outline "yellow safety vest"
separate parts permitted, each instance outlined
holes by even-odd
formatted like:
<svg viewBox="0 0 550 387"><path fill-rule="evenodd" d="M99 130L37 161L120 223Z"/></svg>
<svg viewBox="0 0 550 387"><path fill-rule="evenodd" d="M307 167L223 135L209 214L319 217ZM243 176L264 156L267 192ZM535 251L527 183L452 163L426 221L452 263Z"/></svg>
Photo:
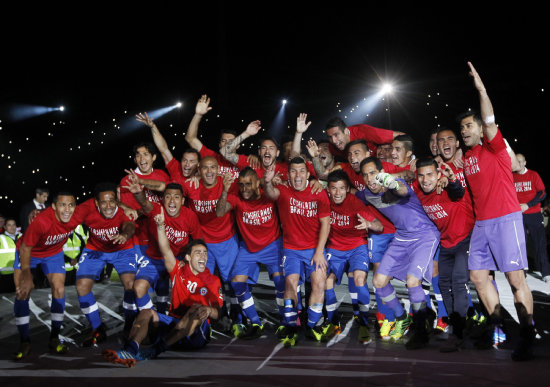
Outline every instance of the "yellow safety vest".
<svg viewBox="0 0 550 387"><path fill-rule="evenodd" d="M13 266L15 259L16 246L16 242L10 237L4 234L0 234L0 274L6 275L13 273ZM19 232L17 236L18 239L21 235Z"/></svg>
<svg viewBox="0 0 550 387"><path fill-rule="evenodd" d="M89 236L85 231L82 225L78 225L76 229L70 235L63 247L64 255L72 259L78 258L82 250L86 243ZM71 265L70 262L66 262L65 267L66 271L70 271L78 268L78 264L74 266Z"/></svg>

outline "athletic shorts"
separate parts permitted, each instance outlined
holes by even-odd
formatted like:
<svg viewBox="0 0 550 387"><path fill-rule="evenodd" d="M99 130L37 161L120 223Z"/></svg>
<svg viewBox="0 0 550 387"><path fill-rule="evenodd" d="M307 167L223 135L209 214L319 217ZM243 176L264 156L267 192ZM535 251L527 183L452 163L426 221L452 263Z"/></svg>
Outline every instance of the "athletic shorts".
<svg viewBox="0 0 550 387"><path fill-rule="evenodd" d="M204 347L210 340L210 324L208 318L191 334L180 340L169 348L174 349L180 349L184 350L197 349ZM170 331L170 330L181 320L171 316L157 313L159 320L161 335L166 336Z"/></svg>
<svg viewBox="0 0 550 387"><path fill-rule="evenodd" d="M232 237L225 241L217 243L206 243L208 250L208 258L206 266L212 274L215 272L215 268L217 267L221 278L223 282L230 282L232 270L239 251L239 245L237 236L235 233Z"/></svg>
<svg viewBox="0 0 550 387"><path fill-rule="evenodd" d="M281 265L282 263L282 238L279 238L257 252L251 253L247 248L245 242L241 241L237 257L232 271L231 278L235 277L237 275L246 275L256 283L259 272L259 265L264 263L270 276L274 273L282 271Z"/></svg>
<svg viewBox="0 0 550 387"><path fill-rule="evenodd" d="M394 237L383 257L377 272L378 273L404 281L406 281L407 275L413 276L427 283L431 283L433 268L433 258L438 247L439 243L439 235L430 233L418 239L403 239L398 236Z"/></svg>
<svg viewBox="0 0 550 387"><path fill-rule="evenodd" d="M132 246L131 248L108 253L84 248L79 261L79 267L76 275L77 279L82 278L98 279L105 265L109 263L112 264L119 275L136 273L136 251Z"/></svg>
<svg viewBox="0 0 550 387"><path fill-rule="evenodd" d="M151 286L156 290L158 296L158 292L159 286L163 288L169 284L169 274L166 269L163 259L152 259L146 256L140 260L136 275L135 280L143 279L148 281Z"/></svg>
<svg viewBox="0 0 550 387"><path fill-rule="evenodd" d="M393 233L390 234L373 234L369 235L368 242L369 263L377 263L381 262L382 258L388 247L390 242L395 238Z"/></svg>
<svg viewBox="0 0 550 387"><path fill-rule="evenodd" d="M66 273L64 255L63 251L62 251L51 256L39 258L31 256L30 263L30 268L33 269L40 265L42 270L45 275L52 273ZM19 251L16 250L14 263L12 268L20 270L21 266L19 256Z"/></svg>
<svg viewBox="0 0 550 387"><path fill-rule="evenodd" d="M327 276L332 273L337 277L337 284L340 284L342 276L346 272L353 272L356 270L360 270L368 272L368 267L369 265L367 245L361 245L353 249L344 251L327 248L326 253L328 265L328 269Z"/></svg>
<svg viewBox="0 0 550 387"><path fill-rule="evenodd" d="M309 281L311 273L315 271L314 265L311 265L311 261L315 252L315 249L295 250L283 248L283 257L282 262L284 275L285 277L292 274L299 274L302 281ZM326 255L323 251L323 254L326 260Z"/></svg>
<svg viewBox="0 0 550 387"><path fill-rule="evenodd" d="M521 212L515 212L498 218L476 221L472 233L470 241L470 250L468 264L469 270L498 270L502 272L509 272L528 268L525 237L523 222L523 217Z"/></svg>

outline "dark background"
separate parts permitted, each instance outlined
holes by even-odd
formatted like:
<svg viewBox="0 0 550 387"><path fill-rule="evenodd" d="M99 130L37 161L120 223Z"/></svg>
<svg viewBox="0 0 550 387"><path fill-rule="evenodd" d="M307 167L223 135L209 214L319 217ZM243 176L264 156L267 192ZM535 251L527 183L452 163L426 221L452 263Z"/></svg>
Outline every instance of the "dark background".
<svg viewBox="0 0 550 387"><path fill-rule="evenodd" d="M308 134L320 139L327 119L338 114L350 125L360 123L404 131L415 137L417 155L426 155L429 131L438 125L456 128L455 115L469 108L478 108L478 99L468 75L467 61L472 61L485 83L494 106L498 125L516 152L525 153L530 168L538 171L546 182L550 181L546 166L548 92L548 14L535 7L480 9L475 2L434 6L373 5L369 2L340 2L324 7L315 2L211 2L174 4L159 2L151 4L86 2L42 5L26 2L14 7L1 6L2 68L0 107L0 213L17 216L20 205L32 199L35 186L46 186L53 192L72 189L81 200L89 196L95 184L103 180L120 181L125 169L133 166L131 154L133 143L151 140L148 129L133 122L134 114L183 102L183 107L167 114L156 121L178 159L186 146L183 136L201 93L211 96L213 109L202 122L199 133L204 143L215 150L218 131L226 126L241 132L251 120L260 119L264 128L278 136L283 136L275 121L283 98L289 99L282 116L289 135L294 131L296 115L306 111L313 123ZM397 90L388 100L382 101L367 116L360 108L362 99L374 95L385 80L393 82ZM12 116L24 105L65 106L66 112L53 112L16 122ZM247 153L254 148L252 139L242 152ZM350 106L360 107L350 113Z"/></svg>

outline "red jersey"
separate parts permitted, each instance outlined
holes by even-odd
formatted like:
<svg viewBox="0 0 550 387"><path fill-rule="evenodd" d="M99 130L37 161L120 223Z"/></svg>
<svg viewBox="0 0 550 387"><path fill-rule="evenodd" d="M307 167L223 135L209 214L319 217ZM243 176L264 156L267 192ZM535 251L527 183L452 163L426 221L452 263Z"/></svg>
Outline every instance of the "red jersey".
<svg viewBox="0 0 550 387"><path fill-rule="evenodd" d="M302 191L297 191L284 185L278 185L277 189L281 192L277 201L283 232L283 244L284 248L296 250L303 250L317 247L320 224L319 219L330 216L330 203L326 191L322 191L316 194L312 193L312 189L308 186Z"/></svg>
<svg viewBox="0 0 550 387"><path fill-rule="evenodd" d="M227 198L227 202L231 204L232 210L235 214L235 219L240 232L241 236L249 251L254 253L261 250L281 236L279 221L275 207L275 203L267 198L262 194L260 198L255 200L244 200L239 196L232 194L228 194Z"/></svg>
<svg viewBox="0 0 550 387"><path fill-rule="evenodd" d="M441 234L440 240L442 248L450 248L466 238L472 230L475 222L475 218L467 190L462 198L456 201L452 201L445 189L438 195L435 190L431 194L426 194L421 190L417 181L413 182L413 188L425 211L429 218L434 222Z"/></svg>
<svg viewBox="0 0 550 387"><path fill-rule="evenodd" d="M484 138L483 143L468 150L465 155L464 172L469 187L471 191L477 220L483 220L497 218L515 212L521 211L515 190L514 181L511 169L511 160L507 150L505 142L499 129L491 142Z"/></svg>
<svg viewBox="0 0 550 387"><path fill-rule="evenodd" d="M330 206L331 212L330 217L331 227L329 237L327 241L327 247L335 250L344 251L350 250L367 243L366 238L366 230L359 230L354 227L360 224L357 214L359 214L368 221L372 221L376 218L366 205L354 195L348 194L341 204L336 204L330 200Z"/></svg>
<svg viewBox="0 0 550 387"><path fill-rule="evenodd" d="M465 176L464 177L464 172L462 168L458 168L452 163L447 163L452 170L457 179L459 180L462 186L463 187L467 190L465 191L468 192L468 188Z"/></svg>
<svg viewBox="0 0 550 387"><path fill-rule="evenodd" d="M131 221L118 206L112 218L108 219L102 216L97 207L94 199L89 199L81 205L86 206L90 209L87 216L84 218L83 223L89 228L90 236L85 247L89 249L108 253L127 249L133 246L132 238L123 244L114 244L110 238L111 237L119 234L122 224Z"/></svg>
<svg viewBox="0 0 550 387"><path fill-rule="evenodd" d="M392 143L393 139L393 131L391 130L378 128L364 124L360 124L358 125L354 125L347 128L350 132L350 142L358 139L362 139L366 141L371 154L376 155L377 149L377 145L382 144ZM341 151L332 144L329 144L329 150L334 155L346 158L347 156L344 151Z"/></svg>
<svg viewBox="0 0 550 387"><path fill-rule="evenodd" d="M223 306L223 295L220 281L218 277L211 274L207 268L203 272L196 275L192 272L188 264L182 265L178 262L170 273L172 288L172 293L169 314L174 317L178 318L182 318L190 307L195 304L217 307Z"/></svg>
<svg viewBox="0 0 550 387"><path fill-rule="evenodd" d="M167 237L170 243L170 247L175 257L184 257L191 235L192 239L199 239L203 237L198 218L194 212L187 208L182 206L180 210L180 214L176 217L171 217L164 210L165 216L165 229ZM154 220L154 216L161 213L161 204L154 203L152 211L147 214L148 220L148 232L150 236L149 244L146 253L148 257L159 260L163 259L158 243L156 222Z"/></svg>
<svg viewBox="0 0 550 387"><path fill-rule="evenodd" d="M519 203L528 203L535 198L538 192L542 192L541 198L543 198L545 194L545 187L538 173L527 168L523 174L519 173L513 173L513 175L517 196ZM541 213L541 205L539 201L523 213L526 214Z"/></svg>
<svg viewBox="0 0 550 387"><path fill-rule="evenodd" d="M87 214L88 208L86 207L77 206L69 222L64 224L58 220L52 207L49 207L39 213L29 225L21 239L28 246L32 247L31 256L37 258L44 258L49 257L61 252L70 234L82 221Z"/></svg>
<svg viewBox="0 0 550 387"><path fill-rule="evenodd" d="M363 177L361 173L356 173L349 163L340 163L338 164L341 168L347 175L350 180L351 184L358 190L360 191L366 188Z"/></svg>
<svg viewBox="0 0 550 387"><path fill-rule="evenodd" d="M220 154L211 150L203 145L200 150L201 159L208 156L213 157L217 160L219 167L219 174L223 176L228 173L231 173L232 177L238 178L240 169L227 160Z"/></svg>
<svg viewBox="0 0 550 387"><path fill-rule="evenodd" d="M275 165L275 173L279 173L280 176L283 182L288 180L288 164L284 163L276 162ZM236 165L240 171L246 167L251 167L247 160L247 156L239 155L239 159ZM258 179L264 178L265 173L265 169L261 166L258 168L254 168L255 172L257 173Z"/></svg>

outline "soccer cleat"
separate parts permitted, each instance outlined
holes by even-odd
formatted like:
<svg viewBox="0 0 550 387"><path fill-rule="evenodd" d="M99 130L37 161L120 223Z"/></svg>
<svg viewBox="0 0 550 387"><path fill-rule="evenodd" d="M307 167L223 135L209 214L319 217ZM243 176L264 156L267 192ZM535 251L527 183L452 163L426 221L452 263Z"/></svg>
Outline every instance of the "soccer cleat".
<svg viewBox="0 0 550 387"><path fill-rule="evenodd" d="M105 327L102 323L97 329L92 330L90 336L86 339L84 341L82 345L84 347L96 347L98 343L100 343L106 340L107 338Z"/></svg>
<svg viewBox="0 0 550 387"><path fill-rule="evenodd" d="M314 340L318 342L324 341L324 339L323 328L320 326L316 326L312 328L308 327L306 327L306 337L307 337Z"/></svg>
<svg viewBox="0 0 550 387"><path fill-rule="evenodd" d="M246 326L243 324L239 323L237 324L233 324L232 329L231 328L232 333L235 338L239 338L245 331L246 330Z"/></svg>
<svg viewBox="0 0 550 387"><path fill-rule="evenodd" d="M50 351L54 354L64 354L68 352L69 350L68 346L62 342L60 340L58 337L54 337L50 339L49 343L49 347Z"/></svg>
<svg viewBox="0 0 550 387"><path fill-rule="evenodd" d="M364 344L368 344L372 342L372 338L369 329L367 325L361 325L359 326L358 335L358 341L363 343Z"/></svg>
<svg viewBox="0 0 550 387"><path fill-rule="evenodd" d="M287 335L290 328L284 325L280 325L277 329L276 331L276 335L278 340L283 340Z"/></svg>
<svg viewBox="0 0 550 387"><path fill-rule="evenodd" d="M140 348L138 352L135 357L136 360L141 361L152 359L157 357L158 353L157 353L156 349L151 347L152 348Z"/></svg>
<svg viewBox="0 0 550 387"><path fill-rule="evenodd" d="M391 339L390 334L393 329L394 329L395 323L396 322L392 321L385 320L380 328L380 332L379 333L382 340L389 340Z"/></svg>
<svg viewBox="0 0 550 387"><path fill-rule="evenodd" d="M340 324L328 322L321 325L324 338L325 341L341 333L341 328Z"/></svg>
<svg viewBox="0 0 550 387"><path fill-rule="evenodd" d="M506 335L502 329L502 326L499 325L495 325L493 333L493 347L497 349L501 343L502 343L506 341Z"/></svg>
<svg viewBox="0 0 550 387"><path fill-rule="evenodd" d="M296 344L298 336L296 331L296 327L286 326L280 326L277 331L277 335L278 335L280 341L283 343L284 347L288 348L294 346Z"/></svg>
<svg viewBox="0 0 550 387"><path fill-rule="evenodd" d="M406 314L405 318L401 320L397 320L396 319L394 328L390 334L391 339L395 341L399 341L408 331L410 326L412 323L412 319L410 315Z"/></svg>
<svg viewBox="0 0 550 387"><path fill-rule="evenodd" d="M436 327L436 332L448 332L448 327L449 327L447 323L444 319L445 318L439 318L437 321Z"/></svg>
<svg viewBox="0 0 550 387"><path fill-rule="evenodd" d="M376 317L379 327L380 328L381 328L385 320L385 315L379 312L376 312Z"/></svg>
<svg viewBox="0 0 550 387"><path fill-rule="evenodd" d="M255 339L261 337L263 332L264 327L263 325L255 324L250 325L252 326L247 327L245 331L239 336L239 338L247 340Z"/></svg>
<svg viewBox="0 0 550 387"><path fill-rule="evenodd" d="M29 355L31 348L30 342L28 341L25 341L21 342L18 350L14 355L14 360L21 360Z"/></svg>
<svg viewBox="0 0 550 387"><path fill-rule="evenodd" d="M102 353L105 359L114 364L121 364L125 366L130 368L136 366L137 360L134 355L127 351L123 350L116 351L112 350L106 350Z"/></svg>

